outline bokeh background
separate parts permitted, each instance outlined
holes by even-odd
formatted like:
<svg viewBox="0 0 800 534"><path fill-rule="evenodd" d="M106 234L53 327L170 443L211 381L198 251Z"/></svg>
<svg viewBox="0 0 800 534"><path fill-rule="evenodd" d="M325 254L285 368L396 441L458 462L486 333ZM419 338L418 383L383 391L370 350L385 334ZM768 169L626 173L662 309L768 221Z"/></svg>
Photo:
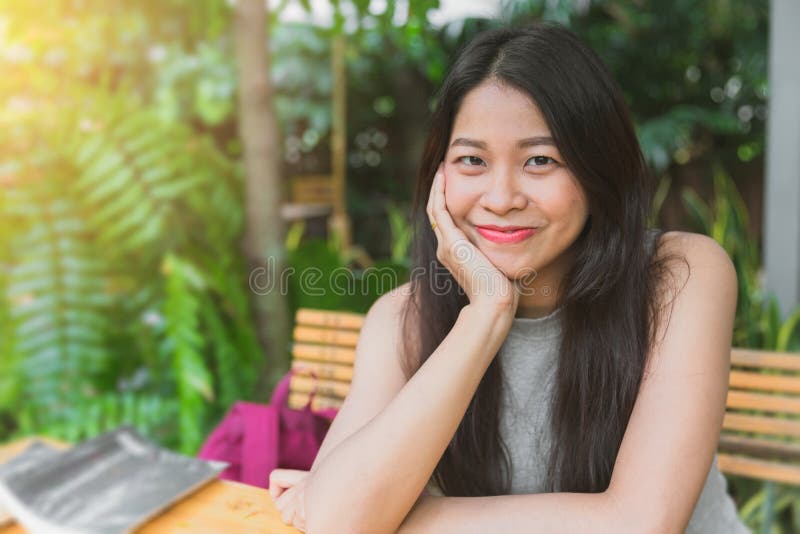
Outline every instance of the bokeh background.
<svg viewBox="0 0 800 534"><path fill-rule="evenodd" d="M601 55L624 90L647 161L661 182L652 219L660 227L711 234L733 257L741 283L734 346L799 351L798 311L782 312L775 295L764 288L762 235L766 124L770 86L767 76L768 0L534 0L479 2L332 0L271 0L262 26L237 13L246 0L2 0L0 20L0 442L39 433L75 442L128 422L165 446L191 454L236 399L266 401L275 381L288 369L291 319L298 306L365 312L385 287L371 286L363 276L370 267L390 269L401 284L408 273L409 215L412 187L434 95L459 47L484 28L551 19L572 28ZM326 274L345 267L358 291L346 296L330 290L314 296L290 279L287 294L254 292L251 275L270 255L297 271L314 266ZM749 525L760 527L761 483L729 477L729 488ZM778 487L776 532L800 531L798 488Z"/></svg>

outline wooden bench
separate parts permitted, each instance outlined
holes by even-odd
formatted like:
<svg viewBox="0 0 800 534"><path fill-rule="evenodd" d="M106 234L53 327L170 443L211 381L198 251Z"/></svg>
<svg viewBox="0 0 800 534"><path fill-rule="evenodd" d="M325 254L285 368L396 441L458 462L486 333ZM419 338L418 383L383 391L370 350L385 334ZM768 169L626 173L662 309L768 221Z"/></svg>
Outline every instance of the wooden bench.
<svg viewBox="0 0 800 534"><path fill-rule="evenodd" d="M732 363L726 413L719 445L718 468L727 474L800 486L800 354L788 354L733 348ZM364 319L362 314L306 309L297 311L293 337L292 366L296 371L291 382L289 404L296 409L305 406L315 381L308 370L313 370L317 376L317 392L312 403L313 408L340 407L349 390L358 335Z"/></svg>
<svg viewBox="0 0 800 534"><path fill-rule="evenodd" d="M800 373L800 354L780 353L735 348L732 352L732 361L726 413L719 445L719 465L721 470L730 474L788 484L800 485Z"/></svg>
<svg viewBox="0 0 800 534"><path fill-rule="evenodd" d="M316 393L312 402L312 408L316 409L333 407L339 409L348 392L353 375L353 366L358 336L364 320L364 315L355 313L305 309L299 309L296 314L296 321L293 333L292 356L292 367L295 371L290 383L290 395L287 403L294 408L301 408L307 404L309 396L316 382ZM312 370L316 375L316 380L311 375Z"/></svg>

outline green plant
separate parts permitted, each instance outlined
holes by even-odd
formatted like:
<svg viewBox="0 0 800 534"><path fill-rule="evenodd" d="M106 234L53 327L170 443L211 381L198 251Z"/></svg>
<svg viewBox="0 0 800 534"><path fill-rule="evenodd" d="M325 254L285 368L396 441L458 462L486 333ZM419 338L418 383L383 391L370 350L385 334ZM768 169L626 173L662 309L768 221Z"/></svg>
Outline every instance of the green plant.
<svg viewBox="0 0 800 534"><path fill-rule="evenodd" d="M387 206L387 213L389 221L391 234L391 261L408 266L410 265L409 258L409 249L411 244L412 234L412 227L408 218L409 209L400 207L390 202Z"/></svg>
<svg viewBox="0 0 800 534"><path fill-rule="evenodd" d="M0 412L13 419L12 434L44 433L70 440L81 439L129 420L162 442L192 453L212 424L235 398L246 398L252 389L252 373L260 353L250 321L243 267L236 248L242 222L239 171L205 138L180 123L167 123L140 101L120 93L81 87L54 104L53 114L34 114L17 121L16 144L35 143L38 157L24 157L8 151L3 154L4 168L15 170L2 191L1 227L15 230L2 236L2 286L8 296L0 306L0 315L9 317L4 326ZM91 112L67 105L74 99L90 97L96 106Z"/></svg>
<svg viewBox="0 0 800 534"><path fill-rule="evenodd" d="M762 271L758 241L749 230L749 215L742 199L732 181L722 167L717 166L714 173L714 199L711 205L704 202L694 190L685 187L682 192L684 205L696 230L712 237L728 252L736 268L739 285L739 296L733 342L735 346L786 351L800 350L800 332L797 327L800 320L800 310L795 310L785 321L781 319L775 296L765 293L762 282Z"/></svg>
<svg viewBox="0 0 800 534"><path fill-rule="evenodd" d="M324 239L317 238L301 240L303 225L297 224L290 229L286 240L288 252L287 271L288 290L292 313L303 307L336 310L348 310L364 314L378 297L405 282L408 277L408 262L406 258L381 260L365 267L357 266L355 261L357 254L353 251L342 252L334 236Z"/></svg>
<svg viewBox="0 0 800 534"><path fill-rule="evenodd" d="M204 128L222 128L231 115L230 58L224 46L230 8L224 0L125 2L55 0L44 5L7 1L0 17L0 50L4 75L0 80L0 331L0 442L12 436L42 433L74 442L127 422L166 445L192 453L208 429L233 400L249 396L259 351L249 314L245 269L237 249L242 227L241 172Z"/></svg>

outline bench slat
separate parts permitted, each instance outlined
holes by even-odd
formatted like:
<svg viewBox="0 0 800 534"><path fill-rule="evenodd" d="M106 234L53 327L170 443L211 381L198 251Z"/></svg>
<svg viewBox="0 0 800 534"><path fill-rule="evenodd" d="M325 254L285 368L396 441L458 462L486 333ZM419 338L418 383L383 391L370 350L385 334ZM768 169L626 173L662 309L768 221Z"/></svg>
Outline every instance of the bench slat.
<svg viewBox="0 0 800 534"><path fill-rule="evenodd" d="M348 312L343 312L307 309L299 309L296 314L296 323L302 325L317 326L330 328L343 329L360 330L363 325L364 319L364 315Z"/></svg>
<svg viewBox="0 0 800 534"><path fill-rule="evenodd" d="M330 408L340 409L343 403L342 399L335 398L322 395L315 395L311 406L312 410L316 410ZM308 393L290 393L287 404L290 408L297 409L304 409L308 401Z"/></svg>
<svg viewBox="0 0 800 534"><path fill-rule="evenodd" d="M300 360L296 360L292 363L292 367L298 375L311 377L310 371L316 373L317 378L324 379L329 379L348 382L352 382L353 372L353 366L340 364L311 362Z"/></svg>
<svg viewBox="0 0 800 534"><path fill-rule="evenodd" d="M347 395L351 385L347 382L331 380L315 380L311 377L295 376L291 377L290 386L290 392L305 393L310 393L313 389L316 381L316 390L317 394L334 397L338 397L344 399Z"/></svg>
<svg viewBox="0 0 800 534"><path fill-rule="evenodd" d="M303 343L294 343L292 349L292 354L294 358L305 360L309 360L353 365L355 358L355 350L351 348L347 348Z"/></svg>
<svg viewBox="0 0 800 534"><path fill-rule="evenodd" d="M734 434L722 433L719 442L719 449L728 452L736 453L754 456L762 459L773 458L777 458L787 461L796 461L800 460L800 444L777 441L758 438L751 438Z"/></svg>
<svg viewBox="0 0 800 534"><path fill-rule="evenodd" d="M767 375L754 372L749 372L730 370L730 386L734 388L760 390L775 392L800 393L800 377L772 375Z"/></svg>
<svg viewBox="0 0 800 534"><path fill-rule="evenodd" d="M720 453L718 456L718 467L720 471L727 474L791 484L800 485L800 467L791 466L771 461L747 458Z"/></svg>
<svg viewBox="0 0 800 534"><path fill-rule="evenodd" d="M729 390L726 405L729 408L759 410L771 412L782 413L800 414L800 398L777 395L770 395L759 393L753 393L736 390Z"/></svg>
<svg viewBox="0 0 800 534"><path fill-rule="evenodd" d="M355 331L343 330L338 330L323 328L303 326L296 326L294 330L294 339L302 342L315 343L327 345L336 345L346 347L355 347L357 344L359 333Z"/></svg>
<svg viewBox="0 0 800 534"><path fill-rule="evenodd" d="M758 416L730 413L726 413L723 422L723 429L730 430L768 434L780 436L787 436L800 437L800 422L796 421L763 416Z"/></svg>
<svg viewBox="0 0 800 534"><path fill-rule="evenodd" d="M733 348L731 354L731 361L732 365L747 367L768 368L790 371L800 371L800 355L791 353L780 353L747 349Z"/></svg>

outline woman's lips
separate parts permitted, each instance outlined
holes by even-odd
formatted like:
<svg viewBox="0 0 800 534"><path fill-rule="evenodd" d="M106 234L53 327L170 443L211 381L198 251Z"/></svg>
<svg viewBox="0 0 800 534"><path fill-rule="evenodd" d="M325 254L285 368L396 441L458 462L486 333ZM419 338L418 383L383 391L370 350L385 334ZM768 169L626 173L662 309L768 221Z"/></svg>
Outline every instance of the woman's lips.
<svg viewBox="0 0 800 534"><path fill-rule="evenodd" d="M475 228L481 236L490 241L503 244L516 243L520 242L534 235L537 229L530 227L506 227L505 231L503 227L491 226L476 226Z"/></svg>

